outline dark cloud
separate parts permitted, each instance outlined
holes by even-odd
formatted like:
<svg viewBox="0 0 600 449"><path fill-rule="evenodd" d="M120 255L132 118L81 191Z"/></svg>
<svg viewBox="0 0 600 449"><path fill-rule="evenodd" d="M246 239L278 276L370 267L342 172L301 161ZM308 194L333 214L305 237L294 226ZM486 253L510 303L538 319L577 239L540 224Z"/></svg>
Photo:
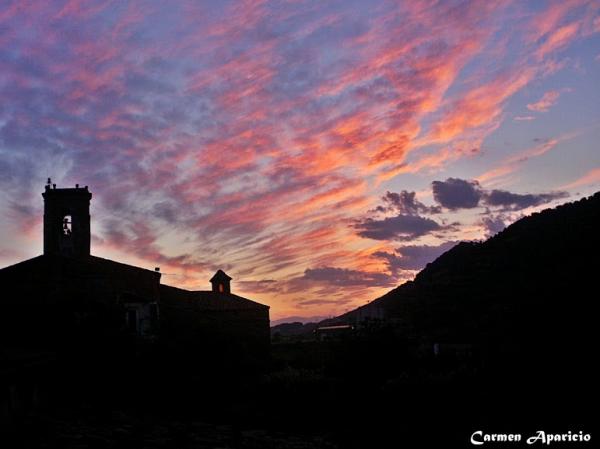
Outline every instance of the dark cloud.
<svg viewBox="0 0 600 449"><path fill-rule="evenodd" d="M296 315L292 316L288 316L274 320L271 320L271 327L276 326L280 324L287 323L312 323L319 322L323 320L332 317L330 316L321 315L307 316L301 316Z"/></svg>
<svg viewBox="0 0 600 449"><path fill-rule="evenodd" d="M167 201L162 201L154 204L152 210L155 216L163 220L168 223L177 223L179 220L180 214L175 205L172 204Z"/></svg>
<svg viewBox="0 0 600 449"><path fill-rule="evenodd" d="M241 291L245 291L250 292L255 294L281 292L281 285L276 280L270 279L262 279L264 280L252 281L237 281L236 284Z"/></svg>
<svg viewBox="0 0 600 449"><path fill-rule="evenodd" d="M318 268L310 268L305 270L302 280L307 281L318 282L338 286L346 286L385 287L390 286L395 284L394 280L388 275L384 273L363 271L333 267L322 267Z"/></svg>
<svg viewBox="0 0 600 449"><path fill-rule="evenodd" d="M398 248L393 252L387 252L381 251L373 254L374 256L385 260L392 275L397 276L404 270L419 270L425 267L427 263L431 262L457 244L457 241L448 241L436 246L434 245L409 245Z"/></svg>
<svg viewBox="0 0 600 449"><path fill-rule="evenodd" d="M337 299L310 299L312 300L301 301L296 304L301 307L311 306L315 306L333 304L343 304L349 302L347 301L341 301Z"/></svg>
<svg viewBox="0 0 600 449"><path fill-rule="evenodd" d="M515 211L548 203L556 199L565 198L569 196L567 192L555 192L536 194L518 194L503 190L492 190L492 191L485 193L484 201L486 205L493 207L500 207L506 210L510 210Z"/></svg>
<svg viewBox="0 0 600 449"><path fill-rule="evenodd" d="M435 214L441 212L441 206L433 206L429 207L415 199L416 193L403 190L399 193L387 191L385 195L382 198L384 204L377 207L374 211L381 212L385 212L392 211L401 214L411 215L426 214Z"/></svg>
<svg viewBox="0 0 600 449"><path fill-rule="evenodd" d="M482 217L481 223L485 230L486 231L485 236L487 238L491 237L501 231L506 227L507 223L507 218L502 215L491 215Z"/></svg>
<svg viewBox="0 0 600 449"><path fill-rule="evenodd" d="M12 211L20 222L24 222L28 220L34 219L38 214L38 210L33 206L16 201L9 201L9 210Z"/></svg>
<svg viewBox="0 0 600 449"><path fill-rule="evenodd" d="M180 2L160 8L100 7L82 3L13 1L0 15L0 170L2 190L19 201L9 207L8 223L33 223L41 208L40 188L49 175L61 186L87 183L94 194L96 242L109 252L120 250L144 259L147 266L170 265L185 273L212 269L203 259L242 271L245 266L269 267L274 273L285 268L338 264L339 233L320 232L307 241L303 234L318 221L336 232L372 193L369 181L363 189L354 184L358 173L389 174L403 165L412 172L405 156L414 144L414 131L434 104L444 104L444 92L492 29L489 20L500 16L491 8L447 5L427 9L389 3L365 12L360 2L321 2L309 8L302 2L287 2L285 8L270 2L235 2L212 7L195 2ZM386 194L384 212L391 217L364 221L356 229L369 238L403 240L447 231L446 223L421 217L440 211L442 204L429 207L417 201L413 191ZM491 107L453 108L442 124L448 124L456 110L458 127L448 127L457 131L494 119L506 97L498 96L485 103ZM368 286L386 279L353 270L329 273L339 279ZM475 107L485 95L511 90L485 80L472 91L486 94L475 99ZM257 281L255 289L288 288L283 280L276 283ZM173 255L173 224L186 254ZM325 289L328 282L315 280L315 271L302 281ZM424 165L415 164L414 172L433 167L423 158ZM115 222L102 227L102 217L114 217Z"/></svg>
<svg viewBox="0 0 600 449"><path fill-rule="evenodd" d="M522 194L496 189L489 191L482 188L476 180L465 180L457 178L449 178L444 181L432 181L432 188L434 199L442 206L450 210L465 209L470 209L483 205L508 211L515 211L548 203L556 199L569 197L567 192L554 192L535 194Z"/></svg>
<svg viewBox="0 0 600 449"><path fill-rule="evenodd" d="M442 206L450 210L474 208L478 206L482 195L482 191L477 181L470 181L457 178L449 178L445 181L432 181L432 187L434 199Z"/></svg>
<svg viewBox="0 0 600 449"><path fill-rule="evenodd" d="M355 225L360 236L377 240L389 240L393 239L403 241L414 239L426 235L435 231L439 231L445 228L433 220L416 215L405 215L401 214L393 217L387 217L381 220L369 218Z"/></svg>

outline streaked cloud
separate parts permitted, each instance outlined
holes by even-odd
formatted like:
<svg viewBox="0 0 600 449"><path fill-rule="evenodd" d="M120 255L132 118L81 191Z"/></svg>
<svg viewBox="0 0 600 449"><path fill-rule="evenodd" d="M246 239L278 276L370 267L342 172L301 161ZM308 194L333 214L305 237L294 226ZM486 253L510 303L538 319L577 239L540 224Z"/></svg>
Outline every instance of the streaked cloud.
<svg viewBox="0 0 600 449"><path fill-rule="evenodd" d="M499 189L486 190L475 180L466 180L455 178L449 178L444 181L436 181L432 182L432 190L435 201L445 208L450 210L467 209L473 209L482 206L504 210L521 210L549 203L556 200L567 198L569 193L562 191L532 194L525 194L515 193Z"/></svg>
<svg viewBox="0 0 600 449"><path fill-rule="evenodd" d="M455 193L462 181L473 188L482 207L515 209L547 195L589 183L591 173L563 188L544 184L533 193L511 184L513 174L536 175L532 167L582 136L590 140L591 128L558 130L545 119L553 114L524 115L528 105L536 112L564 106L557 96L573 86L572 95L587 95L576 88L577 81L593 78L594 73L566 76L571 67L597 55L598 7L594 1L564 1L539 4L518 2L368 2L350 1L277 3L226 0L221 2L66 1L6 1L0 13L0 193L0 230L11 236L0 241L0 261L10 264L17 255L31 256L41 248L40 190L49 175L60 185L88 184L93 193L94 251L104 256L151 267L160 265L168 283L203 289L212 269L226 268L244 294L271 304L274 315L297 315L302 295L305 313L327 315L364 302L407 278L407 273L376 253L392 254L408 263L410 247L441 247L448 242L486 232L482 225L463 215L467 197ZM505 204L487 205L490 191L498 191ZM546 136L530 147L519 136ZM582 127L599 118L591 105ZM572 177L584 172L573 157ZM464 167L482 160L475 171Z"/></svg>
<svg viewBox="0 0 600 449"><path fill-rule="evenodd" d="M572 189L584 186L595 186L600 185L600 167L590 170L582 176L572 182L565 185L561 186L561 188L566 190L568 189Z"/></svg>
<svg viewBox="0 0 600 449"><path fill-rule="evenodd" d="M534 103L527 104L527 108L532 111L541 112L546 112L556 103L558 99L561 94L561 92L557 90L552 90L554 91L549 91L543 94L543 95L539 100Z"/></svg>
<svg viewBox="0 0 600 449"><path fill-rule="evenodd" d="M504 210L520 210L545 204L558 199L564 199L570 195L566 192L554 192L535 194L519 194L501 190L494 189L484 194L484 202L487 206L494 207L499 207Z"/></svg>
<svg viewBox="0 0 600 449"><path fill-rule="evenodd" d="M441 225L432 219L415 215L408 215L400 214L392 217L388 217L378 220L379 219L368 218L356 224L355 227L359 236L376 240L396 240L403 241L412 240L433 232L443 229Z"/></svg>

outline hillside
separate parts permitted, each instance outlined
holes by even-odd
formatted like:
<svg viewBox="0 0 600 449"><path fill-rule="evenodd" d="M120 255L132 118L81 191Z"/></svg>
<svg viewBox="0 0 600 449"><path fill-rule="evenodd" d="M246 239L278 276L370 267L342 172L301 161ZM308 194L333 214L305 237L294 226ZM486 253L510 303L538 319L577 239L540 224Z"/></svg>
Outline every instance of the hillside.
<svg viewBox="0 0 600 449"><path fill-rule="evenodd" d="M599 193L591 197L525 217L485 242L459 244L432 262L411 281L394 289L371 303L334 319L321 321L319 325L354 322L357 330L342 337L318 340L302 334L307 324L296 323L280 328L280 337L273 340L272 357L285 374L277 378L282 385L279 396L301 413L300 422L307 416L317 416L328 425L337 418L346 441L353 443L361 433L364 447L395 447L382 441L412 440L406 447L470 447L468 437L476 429L513 429L526 435L535 429L557 432L569 426L576 430L591 428L592 416L587 405L596 401L598 371L595 361L597 350L595 337L600 216L600 197ZM281 405L271 407L280 414Z"/></svg>
<svg viewBox="0 0 600 449"><path fill-rule="evenodd" d="M577 340L579 345L586 344L594 324L592 310L597 294L597 287L600 216L600 192L588 198L543 211L521 219L483 243L462 242L438 258L419 273L414 280L398 287L368 304L327 322L357 322L379 309L385 318L408 336L445 341L514 343L524 347L530 344L565 344Z"/></svg>
<svg viewBox="0 0 600 449"><path fill-rule="evenodd" d="M271 327L271 333L272 341L276 341L286 337L296 338L300 338L308 336L312 337L314 331L318 326L318 322L310 322L306 323L298 322L289 322L287 323L281 323Z"/></svg>

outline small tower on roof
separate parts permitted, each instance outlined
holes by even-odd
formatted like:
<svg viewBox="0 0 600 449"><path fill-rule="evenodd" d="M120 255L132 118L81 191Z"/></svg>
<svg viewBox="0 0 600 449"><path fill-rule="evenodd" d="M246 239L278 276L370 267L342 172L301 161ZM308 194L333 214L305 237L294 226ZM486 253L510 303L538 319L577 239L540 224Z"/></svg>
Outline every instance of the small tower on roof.
<svg viewBox="0 0 600 449"><path fill-rule="evenodd" d="M225 273L220 268L210 280L212 287L213 292L229 294L231 293L230 282L233 279Z"/></svg>

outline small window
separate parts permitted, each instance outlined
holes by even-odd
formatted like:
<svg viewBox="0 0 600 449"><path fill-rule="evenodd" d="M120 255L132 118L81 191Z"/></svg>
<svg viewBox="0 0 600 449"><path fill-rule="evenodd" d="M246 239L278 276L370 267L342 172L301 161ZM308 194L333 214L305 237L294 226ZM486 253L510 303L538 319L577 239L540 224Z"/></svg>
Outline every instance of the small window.
<svg viewBox="0 0 600 449"><path fill-rule="evenodd" d="M63 217L62 224L62 232L64 236L70 236L72 233L72 219L71 215L66 215Z"/></svg>
<svg viewBox="0 0 600 449"><path fill-rule="evenodd" d="M218 290L220 293L224 293L224 286L221 282L218 286Z"/></svg>

